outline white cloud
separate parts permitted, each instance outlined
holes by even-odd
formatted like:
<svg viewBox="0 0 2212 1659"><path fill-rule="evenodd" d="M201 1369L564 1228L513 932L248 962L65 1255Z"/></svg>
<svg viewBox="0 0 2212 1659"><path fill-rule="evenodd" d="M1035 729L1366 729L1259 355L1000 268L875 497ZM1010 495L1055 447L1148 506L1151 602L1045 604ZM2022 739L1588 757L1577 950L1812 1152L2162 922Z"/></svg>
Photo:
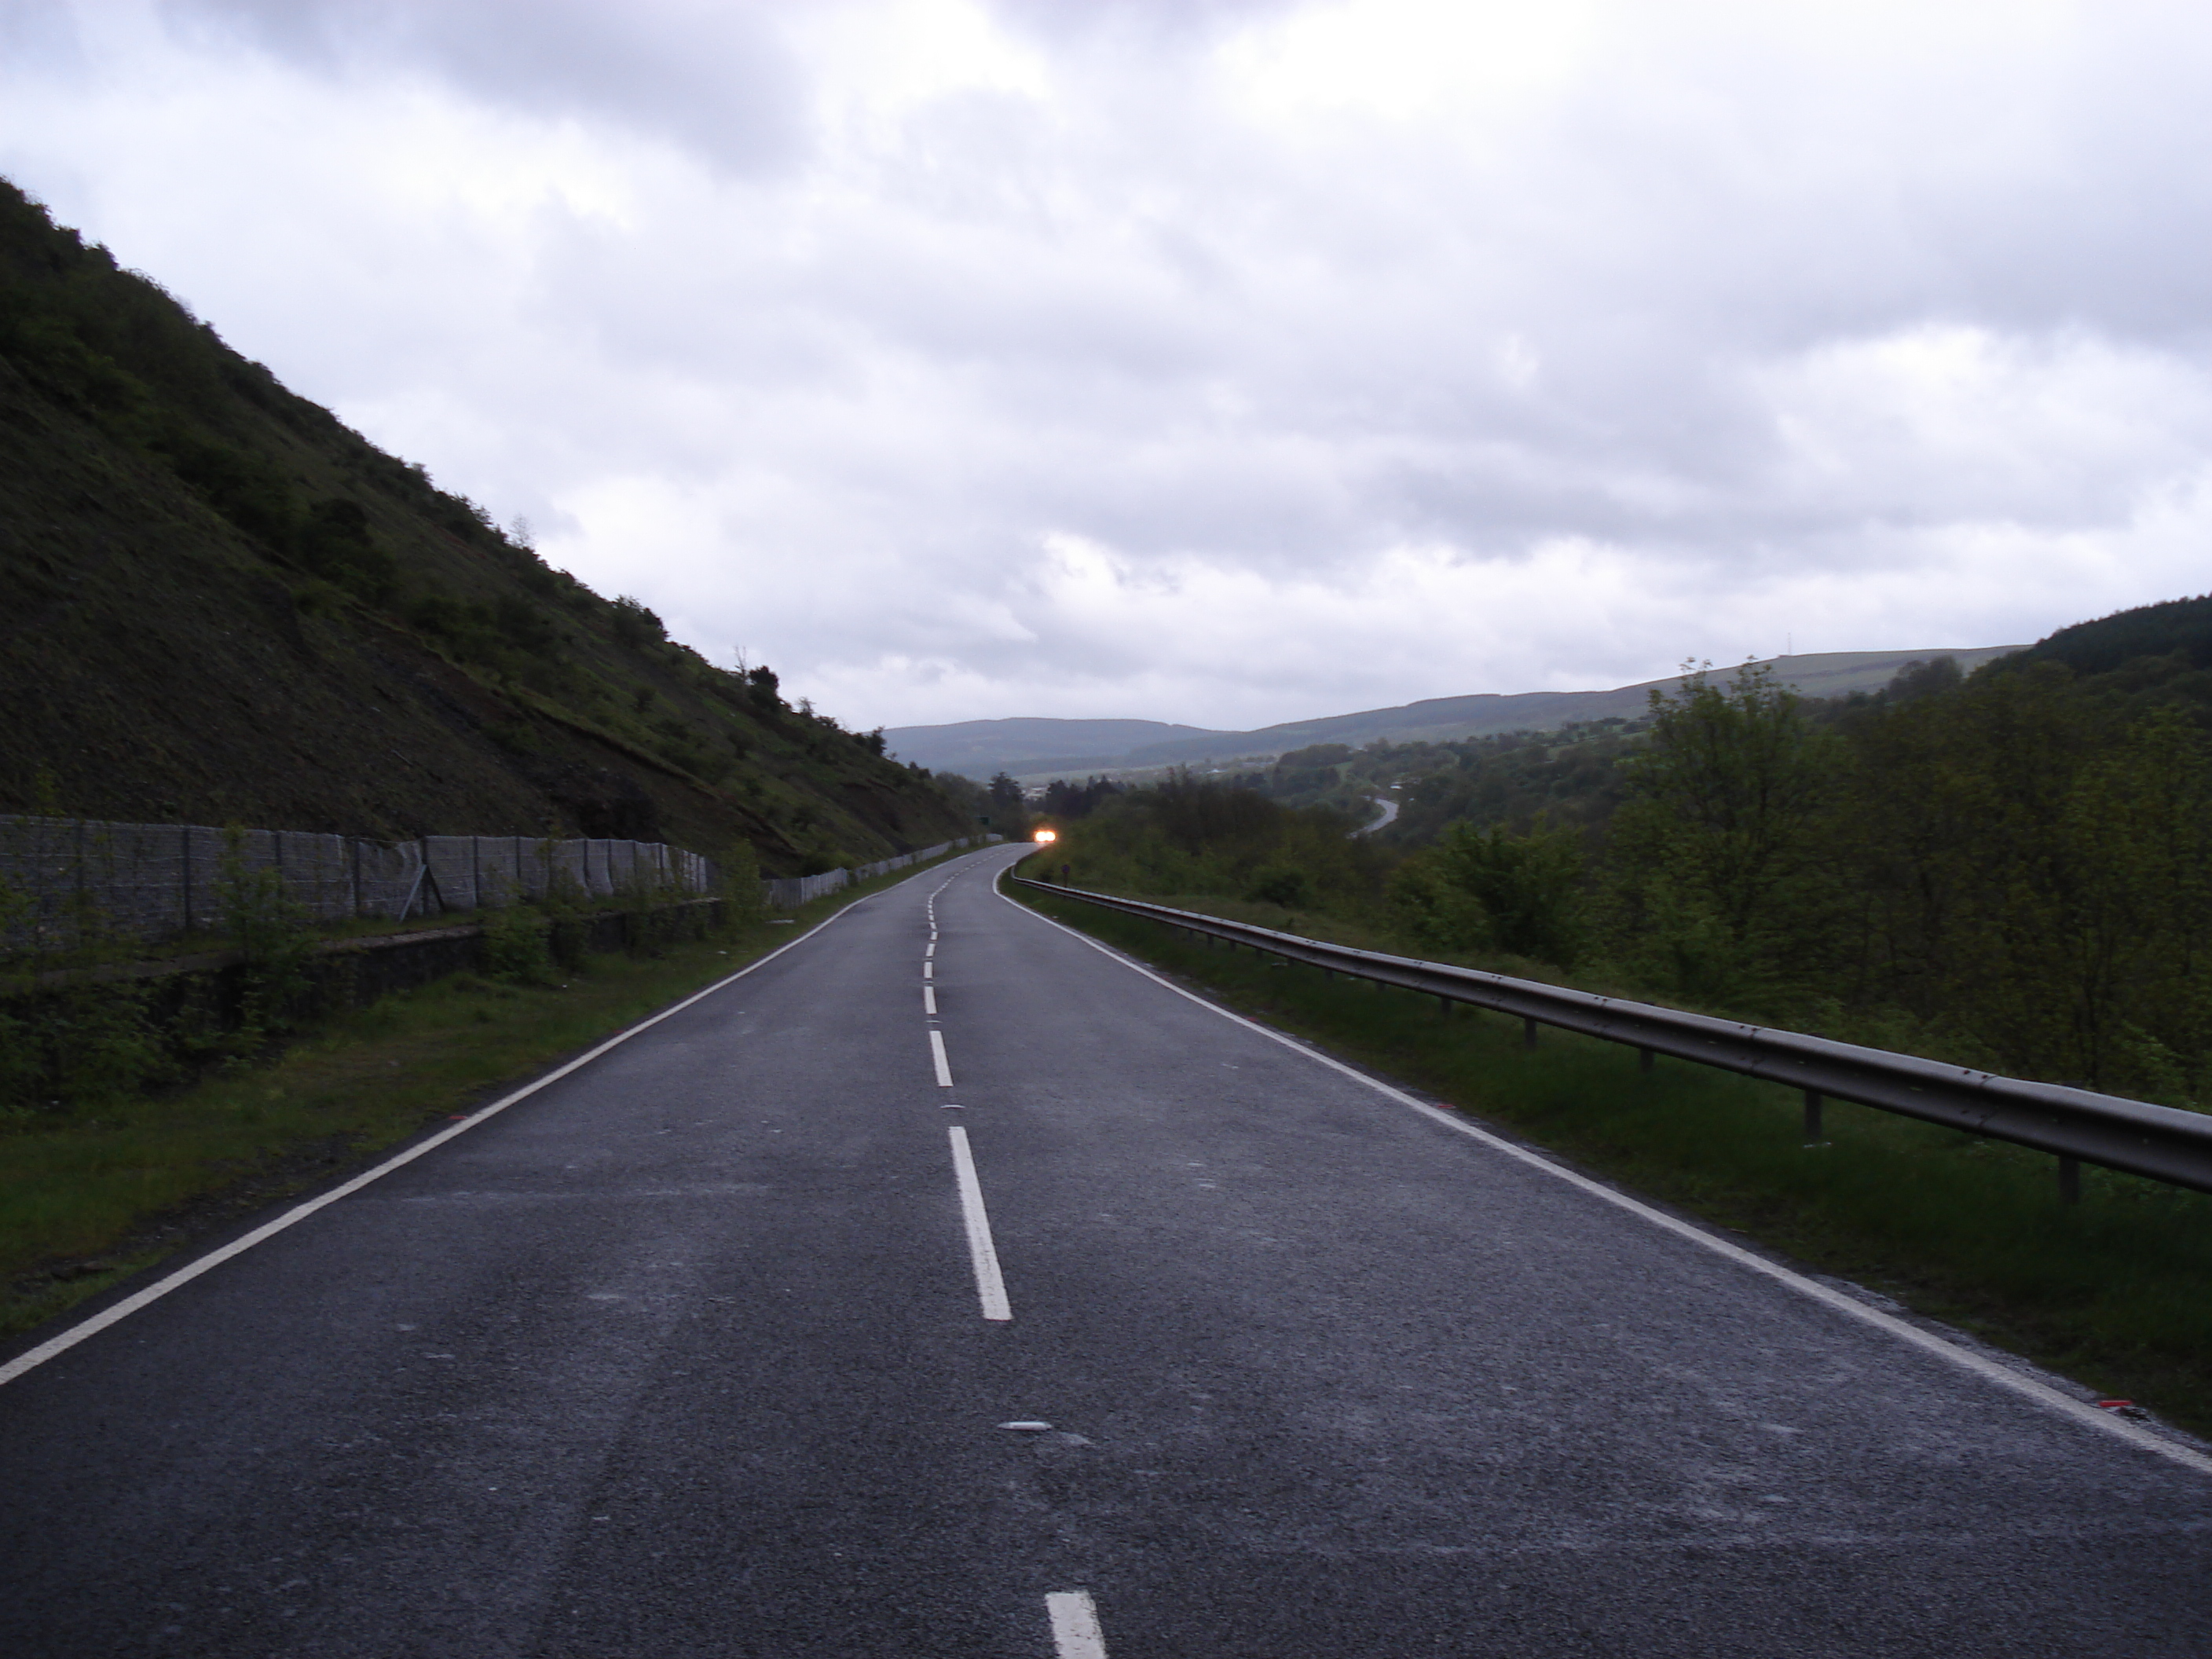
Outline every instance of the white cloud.
<svg viewBox="0 0 2212 1659"><path fill-rule="evenodd" d="M1057 6L1039 1L522 6L518 0L88 0L0 11L0 168L185 296L243 350L503 517L528 514L548 554L607 590L637 592L720 659L741 642L827 709L862 726L1048 712L1245 725L1456 692L1602 684L1657 676L1686 655L1999 642L2202 585L2212 398L2211 192L2186 135L2212 92L2212 21L2153 4L1462 4Z"/></svg>

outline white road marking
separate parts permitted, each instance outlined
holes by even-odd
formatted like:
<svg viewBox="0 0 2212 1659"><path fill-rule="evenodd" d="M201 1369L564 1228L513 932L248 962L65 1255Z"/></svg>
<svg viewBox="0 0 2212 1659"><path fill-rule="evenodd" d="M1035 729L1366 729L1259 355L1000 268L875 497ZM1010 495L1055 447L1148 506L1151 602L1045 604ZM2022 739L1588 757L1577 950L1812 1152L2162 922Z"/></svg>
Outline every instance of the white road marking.
<svg viewBox="0 0 2212 1659"><path fill-rule="evenodd" d="M941 1032L933 1030L928 1032L933 1065L939 1086L947 1088L952 1087L952 1080Z"/></svg>
<svg viewBox="0 0 2212 1659"><path fill-rule="evenodd" d="M406 1149L370 1170L299 1206L218 1249L213 1250L0 1366L0 1386L9 1382L208 1272L462 1134L541 1090L577 1071L627 1041L758 969L848 913L848 906L736 972L611 1037L580 1056Z"/></svg>
<svg viewBox="0 0 2212 1659"><path fill-rule="evenodd" d="M1492 1148L1800 1293L2057 1413L2202 1474L2212 1474L2212 1456L2075 1398L2041 1381L1866 1304L1571 1170L1489 1132L1454 1113L1439 1109L1184 988L1120 951L1021 904L996 886L997 896L1025 915L1065 933L1187 1000Z"/></svg>
<svg viewBox="0 0 2212 1659"><path fill-rule="evenodd" d="M926 947L925 953L925 960L933 958L936 944L933 939Z"/></svg>
<svg viewBox="0 0 2212 1659"><path fill-rule="evenodd" d="M964 1127L952 1126L948 1131L969 1248L983 1319L996 1322L1010 1322L1012 1315L989 1227L987 1212Z"/></svg>
<svg viewBox="0 0 2212 1659"><path fill-rule="evenodd" d="M933 985L925 984L924 990L925 1014L928 1017L936 1017L937 1010Z"/></svg>
<svg viewBox="0 0 2212 1659"><path fill-rule="evenodd" d="M1045 1598L1058 1659L1106 1659L1106 1650L1094 1602L1086 1591L1051 1592Z"/></svg>
<svg viewBox="0 0 2212 1659"><path fill-rule="evenodd" d="M923 976L926 981L933 978L933 962L925 961L923 970Z"/></svg>

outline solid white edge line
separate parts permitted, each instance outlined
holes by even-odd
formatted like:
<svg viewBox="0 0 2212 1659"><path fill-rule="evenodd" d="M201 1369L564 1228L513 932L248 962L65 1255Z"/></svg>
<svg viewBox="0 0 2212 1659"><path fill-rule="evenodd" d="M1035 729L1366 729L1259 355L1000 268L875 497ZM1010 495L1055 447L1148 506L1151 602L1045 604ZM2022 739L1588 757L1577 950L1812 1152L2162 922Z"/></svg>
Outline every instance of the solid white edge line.
<svg viewBox="0 0 2212 1659"><path fill-rule="evenodd" d="M192 1261L152 1284L0 1365L2 1387L194 1279L442 1145L588 1064L623 1042L732 984L817 934L855 908L848 904L796 937L724 978L611 1037L582 1054L322 1194L303 1203L231 1243Z"/></svg>
<svg viewBox="0 0 2212 1659"><path fill-rule="evenodd" d="M932 1030L928 1034L938 1086L947 1089L953 1086L943 1038L941 1032Z"/></svg>
<svg viewBox="0 0 2212 1659"><path fill-rule="evenodd" d="M1012 1315L992 1237L983 1198L964 1127L952 1126L948 1131L968 1245L983 1320L1001 1323L1011 1321Z"/></svg>
<svg viewBox="0 0 2212 1659"><path fill-rule="evenodd" d="M1005 892L994 876L994 890L1017 910L1065 933L1200 1006L1252 1030L1467 1136L1866 1324L1872 1326L2056 1412L2202 1474L2212 1474L2212 1457L2173 1441L1864 1303L1579 1174L1319 1052L1296 1040L1179 987L1141 963L1023 904Z"/></svg>
<svg viewBox="0 0 2212 1659"><path fill-rule="evenodd" d="M1049 1593L1045 1597L1058 1659L1106 1659L1106 1648L1092 1597L1085 1590Z"/></svg>

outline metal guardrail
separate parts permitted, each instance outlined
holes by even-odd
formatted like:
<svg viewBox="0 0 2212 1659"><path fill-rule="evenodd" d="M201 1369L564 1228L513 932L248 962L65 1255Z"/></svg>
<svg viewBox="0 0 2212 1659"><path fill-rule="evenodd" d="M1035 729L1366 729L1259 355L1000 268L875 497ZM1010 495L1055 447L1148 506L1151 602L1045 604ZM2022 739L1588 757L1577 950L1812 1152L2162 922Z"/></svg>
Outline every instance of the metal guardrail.
<svg viewBox="0 0 2212 1659"><path fill-rule="evenodd" d="M1484 971L1336 945L1259 927L1010 875L1019 886L1152 921L1346 975L1508 1014L1524 1020L1525 1040L1533 1046L1538 1028L1547 1025L1638 1048L1645 1070L1662 1054L1802 1090L1807 1141L1820 1139L1820 1108L1825 1098L1850 1101L2057 1155L2062 1195L2070 1201L2079 1197L2079 1163L2087 1162L2203 1192L2212 1192L2212 1115L2061 1085L2021 1080L1917 1057L1522 980Z"/></svg>

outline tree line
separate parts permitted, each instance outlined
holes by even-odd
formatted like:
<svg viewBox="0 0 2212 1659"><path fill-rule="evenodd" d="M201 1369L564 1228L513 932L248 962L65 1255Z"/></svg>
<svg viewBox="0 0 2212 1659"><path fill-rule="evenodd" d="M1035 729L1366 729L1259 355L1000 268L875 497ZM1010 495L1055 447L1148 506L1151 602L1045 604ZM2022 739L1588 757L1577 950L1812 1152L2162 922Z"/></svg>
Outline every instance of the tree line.
<svg viewBox="0 0 2212 1659"><path fill-rule="evenodd" d="M1397 837L1352 838L1352 815L1187 778L1107 799L1065 838L1078 878L1138 891L1220 896L1338 917L1418 951L1560 974L1688 1005L2001 1070L2195 1105L2212 1078L2212 600L2185 600L2083 624L1965 678L1948 658L1907 666L1882 692L1824 702L1803 698L1756 665L1723 678L1704 669L1653 696L1644 721L1503 744L1493 739L1396 758L1425 763ZM1379 779L1395 757L1383 744L1363 751L1361 771ZM1415 813L1422 800L1459 802L1457 814Z"/></svg>

